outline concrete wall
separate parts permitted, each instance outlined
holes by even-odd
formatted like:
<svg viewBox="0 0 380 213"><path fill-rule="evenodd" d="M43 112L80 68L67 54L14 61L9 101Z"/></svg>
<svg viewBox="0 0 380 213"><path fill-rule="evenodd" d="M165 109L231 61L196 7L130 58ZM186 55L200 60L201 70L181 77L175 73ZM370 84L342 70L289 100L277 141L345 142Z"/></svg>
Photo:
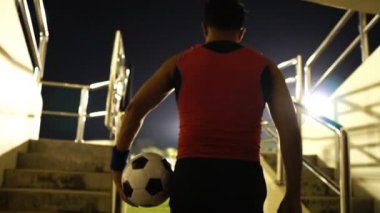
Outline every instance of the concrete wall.
<svg viewBox="0 0 380 213"><path fill-rule="evenodd" d="M1 0L0 3L0 90L0 156L20 144L30 139L37 139L39 134L40 119L40 115L42 108L42 99L39 85L37 84L32 71L32 67L26 45L22 30L15 6L15 0Z"/></svg>
<svg viewBox="0 0 380 213"><path fill-rule="evenodd" d="M380 1L376 0L306 0L304 1L308 1L317 3L330 6L346 9L352 9L358 11L375 14L380 14Z"/></svg>

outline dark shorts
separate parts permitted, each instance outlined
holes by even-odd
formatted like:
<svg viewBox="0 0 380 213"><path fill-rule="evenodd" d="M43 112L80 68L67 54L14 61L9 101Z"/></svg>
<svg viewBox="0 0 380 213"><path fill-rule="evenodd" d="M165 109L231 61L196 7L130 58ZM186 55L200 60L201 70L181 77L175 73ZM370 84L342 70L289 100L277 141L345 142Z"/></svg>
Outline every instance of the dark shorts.
<svg viewBox="0 0 380 213"><path fill-rule="evenodd" d="M247 213L262 213L267 191L263 174L262 168L258 162L253 162L234 160L204 159L199 158L188 158L177 161L175 168L171 190L170 201L171 213L196 213L200 212L217 213L225 212L238 213L242 212Z"/></svg>

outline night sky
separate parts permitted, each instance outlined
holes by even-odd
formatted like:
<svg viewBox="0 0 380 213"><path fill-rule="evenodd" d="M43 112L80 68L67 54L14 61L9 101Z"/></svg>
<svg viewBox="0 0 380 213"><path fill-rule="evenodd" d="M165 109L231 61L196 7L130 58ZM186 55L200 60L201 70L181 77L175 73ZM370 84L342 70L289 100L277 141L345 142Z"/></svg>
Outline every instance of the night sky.
<svg viewBox="0 0 380 213"><path fill-rule="evenodd" d="M185 1L175 0L155 1L105 0L80 1L74 0L44 0L45 4L50 32L50 36L44 80L88 84L108 80L112 49L115 32L119 28L122 32L127 55L127 62L133 65L134 70L133 88L135 92L140 86L160 65L165 59L178 52L191 46L195 43L203 43L203 38L201 30L202 10L202 0ZM299 54L303 56L304 62L310 56L344 13L344 11L295 0L251 0L245 2L249 12L246 24L248 30L243 43L254 47L278 63L292 58ZM153 143L161 147L176 146L178 127L175 100L172 95L156 110L146 119L138 139L142 145L149 145ZM328 67L338 55L353 39L357 30L357 19L355 16L344 30L343 34L338 36L332 47L327 50L327 54L321 58L315 67L314 79L320 76L321 70ZM50 89L43 89L44 109L66 110L76 112L79 94L75 91L65 91ZM57 137L71 139L75 137L76 119L57 120L49 117L42 120L41 137ZM339 74L333 76L324 86L325 92L330 92L358 65L360 57L359 47L345 63L338 70ZM106 130L102 125L102 119L96 119L88 122L85 139L107 138ZM89 112L103 110L105 106L105 91L100 91L90 95ZM379 44L371 44L372 49Z"/></svg>

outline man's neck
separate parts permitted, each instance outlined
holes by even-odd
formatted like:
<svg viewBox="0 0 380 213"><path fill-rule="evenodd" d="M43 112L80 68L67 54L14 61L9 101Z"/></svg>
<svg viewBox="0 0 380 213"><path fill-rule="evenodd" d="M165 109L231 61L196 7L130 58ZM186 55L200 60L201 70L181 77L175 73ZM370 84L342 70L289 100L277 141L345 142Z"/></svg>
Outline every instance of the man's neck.
<svg viewBox="0 0 380 213"><path fill-rule="evenodd" d="M206 37L206 43L216 41L230 41L238 43L240 43L240 38L239 34L233 31L224 31L214 30L210 30L207 36Z"/></svg>
<svg viewBox="0 0 380 213"><path fill-rule="evenodd" d="M240 43L240 40L238 39L227 37L207 37L206 39L206 43L217 41L229 41L233 42Z"/></svg>

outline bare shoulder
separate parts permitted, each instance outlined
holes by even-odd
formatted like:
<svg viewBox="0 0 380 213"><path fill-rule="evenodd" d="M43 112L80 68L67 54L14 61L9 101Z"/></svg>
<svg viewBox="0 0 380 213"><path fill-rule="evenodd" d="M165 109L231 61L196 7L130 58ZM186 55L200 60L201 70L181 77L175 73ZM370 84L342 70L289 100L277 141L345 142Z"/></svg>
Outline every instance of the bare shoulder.
<svg viewBox="0 0 380 213"><path fill-rule="evenodd" d="M252 47L248 47L245 49L247 49L252 52L252 53L258 57L260 57L264 62L264 66L270 70L271 74L272 75L276 75L281 74L280 71L274 61L268 57L258 50Z"/></svg>
<svg viewBox="0 0 380 213"><path fill-rule="evenodd" d="M267 66L272 74L272 75L276 74L278 74L276 75L281 74L281 72L278 67L276 63L271 59L267 57L264 55L261 56L263 57L267 64Z"/></svg>
<svg viewBox="0 0 380 213"><path fill-rule="evenodd" d="M174 70L176 66L180 56L181 56L181 53L177 53L168 58L164 61L159 69L160 70L161 70L169 74L173 74L172 73Z"/></svg>

